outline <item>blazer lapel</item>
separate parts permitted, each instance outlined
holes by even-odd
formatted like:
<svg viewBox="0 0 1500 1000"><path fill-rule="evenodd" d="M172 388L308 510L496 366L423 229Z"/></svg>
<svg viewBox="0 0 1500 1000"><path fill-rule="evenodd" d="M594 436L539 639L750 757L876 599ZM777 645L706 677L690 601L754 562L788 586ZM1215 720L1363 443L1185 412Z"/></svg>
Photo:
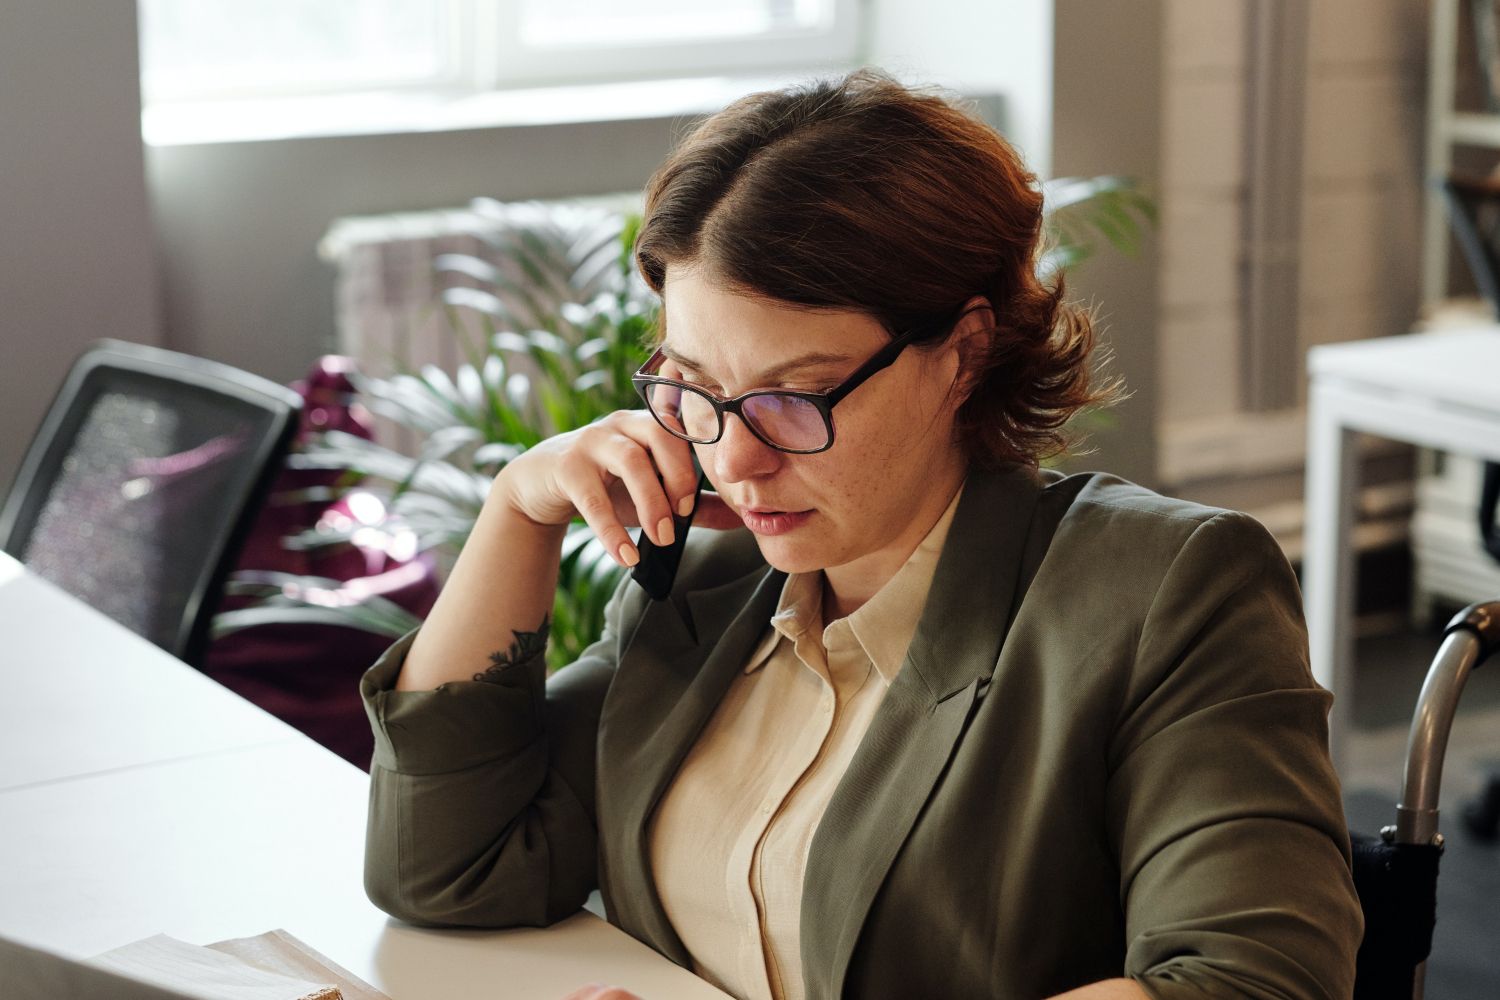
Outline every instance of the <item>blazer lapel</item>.
<svg viewBox="0 0 1500 1000"><path fill-rule="evenodd" d="M650 867L648 833L650 818L666 788L764 630L774 612L785 575L763 565L752 573L720 586L691 593L681 601L654 602L643 617L621 661L618 675L630 678L629 694L608 705L601 721L601 746L611 746L611 761L601 761L600 825L620 832L619 853L603 882L620 888L607 902L618 923L630 928L678 964L689 964L691 957L672 928L658 896Z"/></svg>
<svg viewBox="0 0 1500 1000"><path fill-rule="evenodd" d="M1008 629L1029 551L1027 541L1045 474L1015 466L997 473L971 472L954 516L923 613L902 667L831 800L811 844L803 888L801 936L804 970L810 996L841 996L847 968L869 909L894 859L953 752L975 702L986 689Z"/></svg>

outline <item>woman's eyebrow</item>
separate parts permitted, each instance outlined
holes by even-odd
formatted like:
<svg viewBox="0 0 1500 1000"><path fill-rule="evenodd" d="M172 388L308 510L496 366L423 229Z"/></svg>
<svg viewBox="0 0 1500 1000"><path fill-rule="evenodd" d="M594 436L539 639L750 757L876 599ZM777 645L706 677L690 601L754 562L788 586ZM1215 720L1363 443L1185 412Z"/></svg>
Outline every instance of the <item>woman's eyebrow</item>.
<svg viewBox="0 0 1500 1000"><path fill-rule="evenodd" d="M766 385L781 379L799 369L821 367L845 366L855 359L847 355L820 351L810 351L776 365L760 373L753 381L757 385ZM662 354L682 368L706 375L706 370L701 363L663 343L660 347Z"/></svg>

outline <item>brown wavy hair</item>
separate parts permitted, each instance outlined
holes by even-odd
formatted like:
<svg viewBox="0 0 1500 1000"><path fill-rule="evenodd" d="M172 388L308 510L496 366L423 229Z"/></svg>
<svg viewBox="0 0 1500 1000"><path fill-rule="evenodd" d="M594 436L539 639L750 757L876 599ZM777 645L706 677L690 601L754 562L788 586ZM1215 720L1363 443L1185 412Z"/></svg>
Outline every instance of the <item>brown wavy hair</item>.
<svg viewBox="0 0 1500 1000"><path fill-rule="evenodd" d="M978 295L992 303L996 322L979 351L965 358L969 394L957 413L958 438L971 459L990 465L1039 462L1074 443L1064 424L1082 407L1112 403L1120 394L1119 381L1096 378L1095 327L1088 311L1063 301L1062 277L1047 285L1036 274L1043 241L1042 194L1019 155L995 130L939 92L909 89L878 71L860 70L845 77L749 95L709 118L688 134L651 179L635 253L643 279L660 295L669 265L699 267L724 286L806 307L858 310L878 319L890 333L931 326L935 332L917 343L943 343L963 305Z"/></svg>

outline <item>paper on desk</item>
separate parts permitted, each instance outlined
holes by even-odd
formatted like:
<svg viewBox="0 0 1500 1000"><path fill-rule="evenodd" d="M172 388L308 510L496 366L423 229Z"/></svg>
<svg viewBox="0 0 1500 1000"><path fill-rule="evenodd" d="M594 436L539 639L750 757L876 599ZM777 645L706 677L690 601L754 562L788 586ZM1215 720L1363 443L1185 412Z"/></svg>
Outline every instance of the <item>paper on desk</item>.
<svg viewBox="0 0 1500 1000"><path fill-rule="evenodd" d="M254 937L232 939L211 944L206 947L235 957L246 963L268 971L318 982L331 982L338 987L343 1000L389 1000L388 997L284 930L277 929Z"/></svg>
<svg viewBox="0 0 1500 1000"><path fill-rule="evenodd" d="M193 945L160 934L115 949L91 959L91 963L130 977L193 996L213 997L217 1000L341 1000L340 989L327 983L311 982L256 967L223 952Z"/></svg>

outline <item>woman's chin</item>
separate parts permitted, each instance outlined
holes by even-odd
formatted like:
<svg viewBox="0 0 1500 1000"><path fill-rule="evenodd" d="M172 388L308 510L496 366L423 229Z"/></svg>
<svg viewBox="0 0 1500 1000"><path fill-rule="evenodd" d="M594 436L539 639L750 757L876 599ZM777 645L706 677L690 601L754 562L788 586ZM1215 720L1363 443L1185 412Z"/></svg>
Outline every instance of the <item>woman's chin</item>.
<svg viewBox="0 0 1500 1000"><path fill-rule="evenodd" d="M818 571L824 568L824 562L819 556L819 547L780 536L765 536L757 535L756 539L762 556L769 565L778 570L790 574Z"/></svg>

